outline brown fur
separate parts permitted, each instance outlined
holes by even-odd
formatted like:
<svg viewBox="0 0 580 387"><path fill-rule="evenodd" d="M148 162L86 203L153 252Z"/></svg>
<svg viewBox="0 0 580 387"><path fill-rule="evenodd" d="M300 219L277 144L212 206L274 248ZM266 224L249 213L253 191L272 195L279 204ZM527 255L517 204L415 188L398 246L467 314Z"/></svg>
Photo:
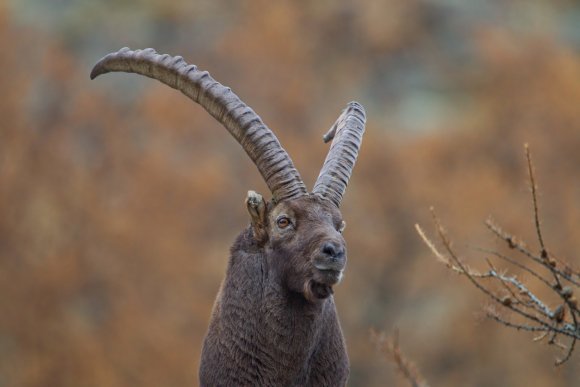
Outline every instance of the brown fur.
<svg viewBox="0 0 580 387"><path fill-rule="evenodd" d="M325 243L330 243L341 252L338 267L344 268L346 257L345 243L340 232L342 221L340 211L331 203L312 195L308 195L274 205L270 204L266 207L264 224L247 228L237 238L232 248L227 271L215 303L208 332L203 346L200 373L200 385L207 386L344 386L350 370L345 346L332 295L332 287L340 278L337 273L318 270L314 265L330 264L331 259L324 252ZM278 217L286 215L292 221L290 226L281 229L277 224Z"/></svg>

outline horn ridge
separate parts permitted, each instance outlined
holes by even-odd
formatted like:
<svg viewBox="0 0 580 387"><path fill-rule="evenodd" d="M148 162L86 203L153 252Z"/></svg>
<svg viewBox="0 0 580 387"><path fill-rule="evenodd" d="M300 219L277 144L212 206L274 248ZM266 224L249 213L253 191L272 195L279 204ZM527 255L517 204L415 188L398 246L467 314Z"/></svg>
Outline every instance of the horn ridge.
<svg viewBox="0 0 580 387"><path fill-rule="evenodd" d="M291 159L274 134L264 123L261 118L232 91L218 82L206 71L199 71L195 65L188 65L181 56L159 55L151 48L134 51L126 47L104 57L95 65L90 74L91 79L109 72L126 72L140 74L157 80L180 91L202 107L228 130L254 162L276 201L282 201L307 194L306 188ZM268 153L277 155L266 157Z"/></svg>
<svg viewBox="0 0 580 387"><path fill-rule="evenodd" d="M348 104L337 120L323 137L324 142L332 141L329 151L314 187L313 194L325 199L329 200L339 207L357 158L365 128L366 117L364 108L358 103L353 101Z"/></svg>

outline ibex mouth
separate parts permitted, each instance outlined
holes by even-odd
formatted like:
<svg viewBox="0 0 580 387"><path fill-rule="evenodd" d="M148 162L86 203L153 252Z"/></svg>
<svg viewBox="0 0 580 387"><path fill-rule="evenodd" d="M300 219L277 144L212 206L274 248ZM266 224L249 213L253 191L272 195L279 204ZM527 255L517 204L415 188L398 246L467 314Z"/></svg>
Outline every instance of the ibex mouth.
<svg viewBox="0 0 580 387"><path fill-rule="evenodd" d="M317 281L329 285L334 285L338 283L342 280L343 274L343 270L321 269L317 269L317 275L315 276Z"/></svg>
<svg viewBox="0 0 580 387"><path fill-rule="evenodd" d="M341 272L344 268L344 263L342 262L331 261L329 262L315 262L314 264L315 268L321 271L330 271Z"/></svg>
<svg viewBox="0 0 580 387"><path fill-rule="evenodd" d="M315 261L313 265L315 267L313 279L317 282L322 283L328 285L334 285L338 283L342 280L345 264L344 260L339 261L326 259L323 261Z"/></svg>

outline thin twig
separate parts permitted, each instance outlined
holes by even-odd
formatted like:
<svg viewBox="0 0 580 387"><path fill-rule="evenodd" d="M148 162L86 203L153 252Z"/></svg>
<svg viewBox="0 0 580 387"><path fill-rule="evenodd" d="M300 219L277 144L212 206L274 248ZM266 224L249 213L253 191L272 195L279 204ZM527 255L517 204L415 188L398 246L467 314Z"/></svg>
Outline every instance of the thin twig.
<svg viewBox="0 0 580 387"><path fill-rule="evenodd" d="M371 337L378 347L385 355L388 360L394 363L399 371L412 387L428 387L427 383L418 370L415 364L404 355L400 349L399 344L399 334L398 329L395 329L393 333L388 338L383 332L379 333L373 330L371 332Z"/></svg>
<svg viewBox="0 0 580 387"><path fill-rule="evenodd" d="M532 269L507 256L495 251L482 248L477 248L478 251L493 255L500 259L501 259L527 272L541 281L545 284L548 288L553 289L552 285L550 284L548 280L543 277Z"/></svg>
<svg viewBox="0 0 580 387"><path fill-rule="evenodd" d="M541 255L543 258L547 258L547 251L545 247L541 231L540 224L538 207L537 198L537 188L534 175L532 162L529 147L527 143L524 145L527 162L529 176L532 194L533 209L535 225L536 230L538 239L541 249Z"/></svg>
<svg viewBox="0 0 580 387"><path fill-rule="evenodd" d="M564 358L561 359L557 359L555 363L556 366L559 366L563 364L568 361L571 357L574 350L575 349L576 339L573 338L568 348L568 350Z"/></svg>
<svg viewBox="0 0 580 387"><path fill-rule="evenodd" d="M527 162L529 175L532 194L533 209L535 226L538 239L541 249L541 258L546 262L546 266L552 273L557 286L560 290L562 287L558 276L554 269L556 263L549 257L548 252L545 246L541 230L537 197L537 188L535 180L531 156L528 144L526 142L525 147L525 151Z"/></svg>
<svg viewBox="0 0 580 387"><path fill-rule="evenodd" d="M502 239L507 243L509 247L516 250L544 267L546 267L546 262L541 258L537 256L532 253L519 241L512 235L506 232L500 227L490 218L485 223L488 229L501 239ZM564 272L556 267L552 267L550 266L550 271L558 275L572 284L580 287L580 281L574 280L571 275Z"/></svg>

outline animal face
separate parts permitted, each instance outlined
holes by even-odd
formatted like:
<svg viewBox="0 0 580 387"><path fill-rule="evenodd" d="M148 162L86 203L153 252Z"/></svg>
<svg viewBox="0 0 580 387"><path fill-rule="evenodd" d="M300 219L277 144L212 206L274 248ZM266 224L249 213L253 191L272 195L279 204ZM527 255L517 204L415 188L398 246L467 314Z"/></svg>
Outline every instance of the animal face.
<svg viewBox="0 0 580 387"><path fill-rule="evenodd" d="M263 247L267 253L269 267L273 268L275 273L286 288L293 292L301 293L310 301L326 298L332 294L332 286L340 282L346 265L347 257L345 240L342 235L345 225L340 212L332 203L312 195L307 195L299 198L268 206L263 215L262 228L254 234L262 239Z"/></svg>

